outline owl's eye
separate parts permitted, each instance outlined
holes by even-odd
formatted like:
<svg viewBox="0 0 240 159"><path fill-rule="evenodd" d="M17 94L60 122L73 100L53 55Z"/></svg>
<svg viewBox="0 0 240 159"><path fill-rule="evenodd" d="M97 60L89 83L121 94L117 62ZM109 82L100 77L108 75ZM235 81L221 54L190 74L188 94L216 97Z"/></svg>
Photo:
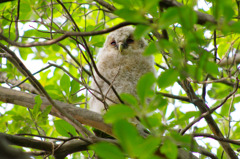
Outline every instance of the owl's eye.
<svg viewBox="0 0 240 159"><path fill-rule="evenodd" d="M129 38L126 40L127 44L130 44L134 42L134 40L130 38Z"/></svg>
<svg viewBox="0 0 240 159"><path fill-rule="evenodd" d="M115 45L114 46L117 44L115 43L117 42L113 41L112 40L111 45Z"/></svg>

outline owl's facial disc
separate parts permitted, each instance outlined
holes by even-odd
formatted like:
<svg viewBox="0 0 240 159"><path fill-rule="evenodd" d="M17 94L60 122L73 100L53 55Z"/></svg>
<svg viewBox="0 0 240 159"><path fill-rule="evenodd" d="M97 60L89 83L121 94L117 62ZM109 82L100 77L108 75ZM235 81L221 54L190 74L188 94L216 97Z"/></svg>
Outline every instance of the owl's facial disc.
<svg viewBox="0 0 240 159"><path fill-rule="evenodd" d="M112 40L110 44L114 47L120 52L118 53L124 54L124 49L127 49L129 46L130 45L134 43L134 42L133 38L129 37L127 39L115 42L117 41L113 40Z"/></svg>

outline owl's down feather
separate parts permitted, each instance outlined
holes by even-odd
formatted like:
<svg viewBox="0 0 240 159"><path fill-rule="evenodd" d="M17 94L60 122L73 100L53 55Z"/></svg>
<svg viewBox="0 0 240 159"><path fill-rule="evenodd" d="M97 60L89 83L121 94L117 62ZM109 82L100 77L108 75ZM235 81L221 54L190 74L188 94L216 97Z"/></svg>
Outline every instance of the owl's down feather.
<svg viewBox="0 0 240 159"><path fill-rule="evenodd" d="M143 37L139 40L135 40L133 36L134 28L130 26L126 26L116 30L112 32L108 35L103 47L98 54L97 59L97 63L96 65L101 75L107 79L113 86L119 94L123 93L127 93L131 94L137 98L136 87L137 83L141 76L148 72L152 72L155 73L154 62L153 56L143 56L142 54L144 50L148 43ZM92 80L91 88L96 91L91 92L95 95L91 95L89 103L91 110L101 114L105 113L106 107L102 102L105 97L107 105L109 105L120 102L109 85L94 72L95 80ZM97 92L102 92L103 96L98 93ZM98 97L99 99L95 98ZM102 101L98 100L101 99Z"/></svg>

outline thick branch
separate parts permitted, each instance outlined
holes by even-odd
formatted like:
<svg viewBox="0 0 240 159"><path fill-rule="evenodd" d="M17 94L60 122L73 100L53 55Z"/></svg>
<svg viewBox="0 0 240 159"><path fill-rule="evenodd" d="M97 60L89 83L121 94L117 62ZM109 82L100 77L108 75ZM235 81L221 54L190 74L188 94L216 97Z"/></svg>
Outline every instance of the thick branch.
<svg viewBox="0 0 240 159"><path fill-rule="evenodd" d="M4 137L9 143L9 144L36 149L45 151L49 153L49 154L53 154L56 158L63 158L67 156L69 154L76 152L87 150L87 147L91 144L84 141L78 140L71 140L67 141L63 144L55 144L54 142L42 141L27 137L25 137L0 133L0 136Z"/></svg>
<svg viewBox="0 0 240 159"><path fill-rule="evenodd" d="M56 100L53 101L64 111L68 113L74 118L81 123L95 128L100 130L110 135L112 135L111 126L107 124L104 123L101 115L99 114L86 109L79 108L71 104L64 103ZM32 109L35 103L34 98L36 95L31 94L2 87L0 87L0 101L2 101L6 103L10 103L20 105ZM49 101L44 97L41 97L42 101L42 104L41 109L45 109L47 106L51 105ZM53 116L62 117L58 115L57 110L53 107L50 114L55 115Z"/></svg>
<svg viewBox="0 0 240 159"><path fill-rule="evenodd" d="M97 113L90 111L86 109L79 108L71 104L69 104L58 101L53 101L60 106L59 107L70 114L71 115L77 120L81 123L98 129L110 135L112 135L112 131L110 125L104 123L101 115ZM34 98L36 95L31 94L6 88L2 87L0 87L0 101L7 103L10 103L20 105L32 109L35 103ZM76 141L72 142L69 142L70 146L66 143L54 153L56 157L56 155L64 156L64 155L79 151L85 150L87 143L86 143L82 141ZM47 151L52 150L52 143L48 142L43 142L39 145L34 146L30 146L26 141L26 139L24 143L23 137L15 136L11 138L11 142L16 145L33 148ZM41 97L42 101L41 109L43 109L50 105L49 101L44 97ZM179 158L183 159L183 158L187 159L189 157L187 157L189 153L180 150L179 151ZM51 114L58 117L59 117L58 114L54 108L53 107L50 113ZM31 139L28 141L40 143L40 141ZM42 147L41 144L46 146ZM184 157L181 156L186 156Z"/></svg>
<svg viewBox="0 0 240 159"><path fill-rule="evenodd" d="M0 158L3 159L30 159L30 156L29 156L25 153L20 150L21 149L16 149L10 146L9 147L10 143L9 142L4 135L3 136L1 132L0 135Z"/></svg>
<svg viewBox="0 0 240 159"><path fill-rule="evenodd" d="M232 57L227 58L227 57L221 60L218 64L220 66L226 66L234 64L239 64L240 62L240 53L236 53L236 55Z"/></svg>

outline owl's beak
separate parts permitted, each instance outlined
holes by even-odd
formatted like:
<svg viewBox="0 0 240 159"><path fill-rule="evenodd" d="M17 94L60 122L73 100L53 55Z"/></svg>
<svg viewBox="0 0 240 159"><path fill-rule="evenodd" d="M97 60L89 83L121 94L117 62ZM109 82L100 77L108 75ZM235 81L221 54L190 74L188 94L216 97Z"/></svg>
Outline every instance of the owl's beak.
<svg viewBox="0 0 240 159"><path fill-rule="evenodd" d="M120 42L119 41L118 48L119 52L122 53L124 46L124 44Z"/></svg>

